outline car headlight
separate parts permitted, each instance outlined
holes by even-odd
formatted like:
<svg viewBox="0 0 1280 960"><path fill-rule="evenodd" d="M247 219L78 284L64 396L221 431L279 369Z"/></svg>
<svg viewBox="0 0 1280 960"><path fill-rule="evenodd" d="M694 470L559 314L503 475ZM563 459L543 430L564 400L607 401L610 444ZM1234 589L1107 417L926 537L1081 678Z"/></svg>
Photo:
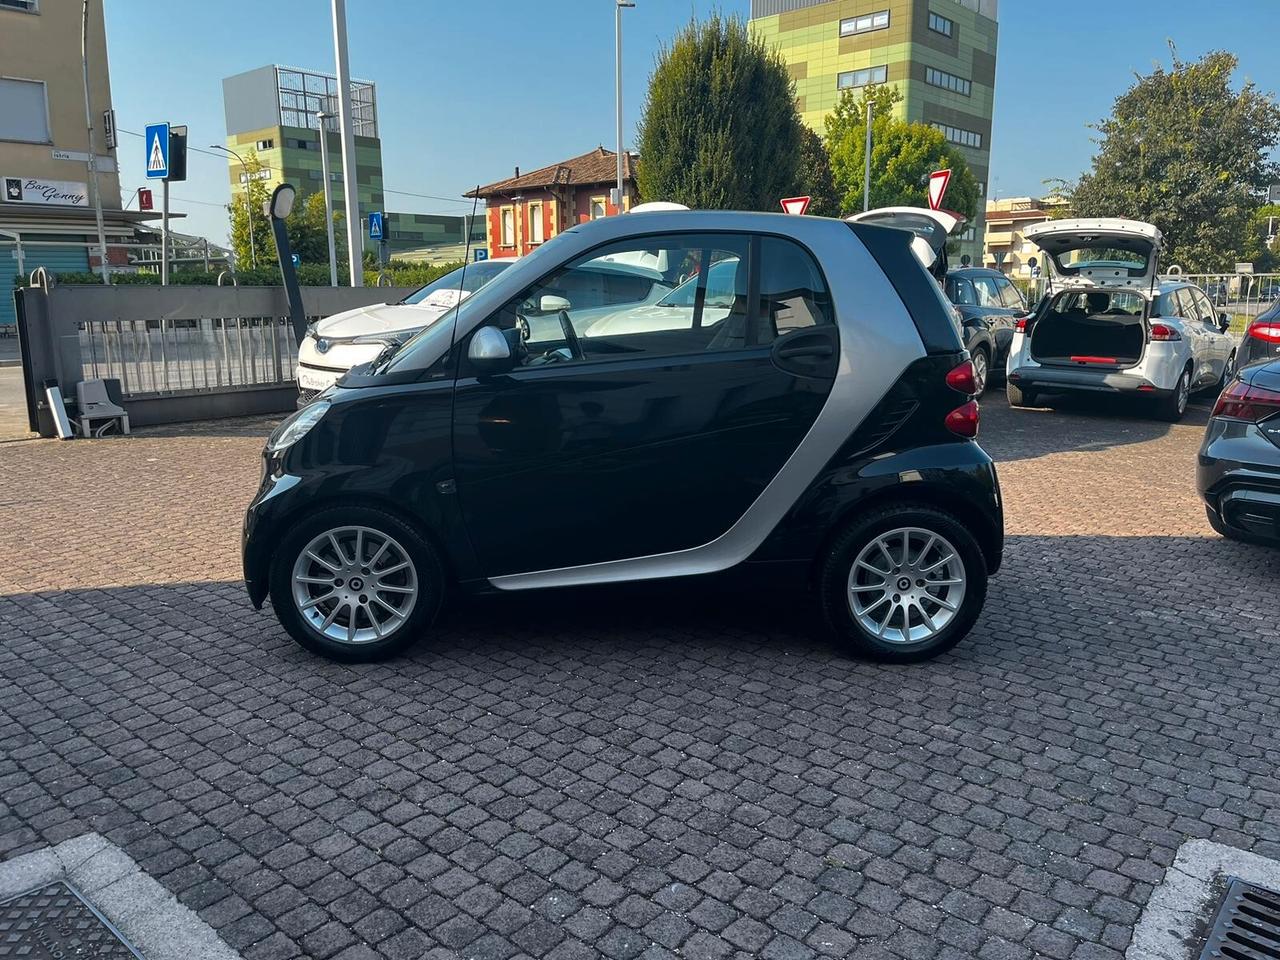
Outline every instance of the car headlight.
<svg viewBox="0 0 1280 960"><path fill-rule="evenodd" d="M286 449L302 439L323 417L331 405L329 400L321 398L314 401L296 412L280 424L273 432L267 442L267 450L272 453L277 453Z"/></svg>

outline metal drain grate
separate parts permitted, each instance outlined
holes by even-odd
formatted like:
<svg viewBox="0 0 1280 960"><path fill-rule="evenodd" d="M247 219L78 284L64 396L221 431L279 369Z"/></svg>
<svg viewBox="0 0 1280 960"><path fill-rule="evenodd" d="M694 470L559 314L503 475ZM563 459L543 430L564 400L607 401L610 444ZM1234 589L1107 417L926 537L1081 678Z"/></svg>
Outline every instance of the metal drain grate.
<svg viewBox="0 0 1280 960"><path fill-rule="evenodd" d="M103 917L86 902L75 889L63 882L56 882L0 903L0 959L47 960L51 958L94 958L98 960L141 960L140 956Z"/></svg>
<svg viewBox="0 0 1280 960"><path fill-rule="evenodd" d="M1280 960L1280 893L1232 878L1229 882L1224 898L1205 946L1200 955L1200 960Z"/></svg>

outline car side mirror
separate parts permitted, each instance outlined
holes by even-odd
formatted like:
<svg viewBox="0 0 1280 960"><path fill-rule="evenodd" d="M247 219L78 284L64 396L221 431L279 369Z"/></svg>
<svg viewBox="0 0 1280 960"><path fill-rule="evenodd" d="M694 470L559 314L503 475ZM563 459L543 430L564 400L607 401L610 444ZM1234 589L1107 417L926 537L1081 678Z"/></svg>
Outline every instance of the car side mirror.
<svg viewBox="0 0 1280 960"><path fill-rule="evenodd" d="M561 311L566 311L571 308L571 304L568 299L555 295L545 294L540 298L539 307L539 311L544 314L557 313Z"/></svg>
<svg viewBox="0 0 1280 960"><path fill-rule="evenodd" d="M510 371L515 364L510 345L502 332L496 327L487 325L476 331L471 340L468 349L468 359L477 372L483 375L495 375Z"/></svg>
<svg viewBox="0 0 1280 960"><path fill-rule="evenodd" d="M1226 333L1231 324L1231 319L1229 315L1223 311L1218 314L1218 325L1221 332Z"/></svg>

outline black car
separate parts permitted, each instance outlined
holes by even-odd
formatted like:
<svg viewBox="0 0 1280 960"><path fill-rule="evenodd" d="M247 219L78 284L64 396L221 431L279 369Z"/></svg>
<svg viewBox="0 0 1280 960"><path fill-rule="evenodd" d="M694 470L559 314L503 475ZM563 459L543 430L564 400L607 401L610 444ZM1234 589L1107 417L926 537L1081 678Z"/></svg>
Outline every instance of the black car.
<svg viewBox="0 0 1280 960"><path fill-rule="evenodd" d="M1017 320L1026 316L1029 310L1021 293L1000 271L971 267L950 270L946 275L945 290L948 298L958 309L962 320L966 347L970 352L979 379L980 389L985 389L992 372L1003 375Z"/></svg>
<svg viewBox="0 0 1280 960"><path fill-rule="evenodd" d="M1198 459L1198 488L1205 501L1209 523L1223 536L1248 542L1280 544L1280 360L1243 367L1218 398Z"/></svg>
<svg viewBox="0 0 1280 960"><path fill-rule="evenodd" d="M777 585L796 572L808 581L828 625L855 651L889 661L921 660L952 647L976 621L1003 548L1002 508L994 464L974 440L979 425L973 371L940 290L913 256L906 232L813 217L688 211L629 214L579 225L542 245L389 355L355 369L278 427L267 443L262 483L244 519L243 560L249 596L258 607L269 597L277 617L303 647L340 660L368 660L401 651L431 625L447 593L531 590L753 570ZM600 263L645 265L688 293L639 304L606 285L577 282Z"/></svg>
<svg viewBox="0 0 1280 960"><path fill-rule="evenodd" d="M1237 364L1241 367L1261 361L1280 358L1280 301L1277 301L1250 322L1237 350Z"/></svg>

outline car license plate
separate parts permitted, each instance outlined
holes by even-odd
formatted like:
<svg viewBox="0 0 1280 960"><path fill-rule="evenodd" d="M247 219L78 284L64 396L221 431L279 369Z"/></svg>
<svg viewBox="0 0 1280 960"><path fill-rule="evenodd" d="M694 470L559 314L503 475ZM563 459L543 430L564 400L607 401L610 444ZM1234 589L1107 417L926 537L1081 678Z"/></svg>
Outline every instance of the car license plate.
<svg viewBox="0 0 1280 960"><path fill-rule="evenodd" d="M338 379L338 374L310 370L299 366L297 370L297 382L300 389L307 390L324 390Z"/></svg>

